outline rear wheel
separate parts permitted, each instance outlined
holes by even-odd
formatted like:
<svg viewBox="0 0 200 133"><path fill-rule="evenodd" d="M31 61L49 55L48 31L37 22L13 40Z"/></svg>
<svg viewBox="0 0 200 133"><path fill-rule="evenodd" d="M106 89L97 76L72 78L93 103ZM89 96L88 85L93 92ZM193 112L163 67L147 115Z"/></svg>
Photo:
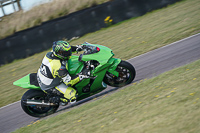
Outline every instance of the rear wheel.
<svg viewBox="0 0 200 133"><path fill-rule="evenodd" d="M116 70L119 74L119 76L118 77L108 72L106 74L104 78L104 82L109 85L115 87L119 87L124 86L130 83L134 80L136 73L135 69L130 63L125 61L121 61L119 65L117 66Z"/></svg>
<svg viewBox="0 0 200 133"><path fill-rule="evenodd" d="M24 111L28 114L34 117L44 117L48 115L52 114L58 109L59 105L55 106L43 107L35 105L28 105L24 104L23 100L24 101L28 100L26 99L33 100L45 100L46 94L41 90L28 90L23 96L21 100L21 106Z"/></svg>

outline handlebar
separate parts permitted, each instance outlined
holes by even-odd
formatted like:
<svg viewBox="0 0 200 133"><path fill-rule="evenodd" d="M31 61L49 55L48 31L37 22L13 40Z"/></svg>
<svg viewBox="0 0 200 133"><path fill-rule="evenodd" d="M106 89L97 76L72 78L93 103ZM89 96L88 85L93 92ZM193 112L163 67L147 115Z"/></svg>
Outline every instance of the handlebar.
<svg viewBox="0 0 200 133"><path fill-rule="evenodd" d="M100 51L100 48L96 47L97 46L87 45L82 45L82 49L85 51L84 54L84 55L96 53Z"/></svg>

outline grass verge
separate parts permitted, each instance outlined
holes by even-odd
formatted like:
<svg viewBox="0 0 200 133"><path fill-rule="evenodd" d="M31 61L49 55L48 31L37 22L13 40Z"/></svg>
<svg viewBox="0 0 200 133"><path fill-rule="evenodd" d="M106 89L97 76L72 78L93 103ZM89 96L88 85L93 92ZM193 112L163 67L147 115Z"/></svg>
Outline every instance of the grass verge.
<svg viewBox="0 0 200 133"><path fill-rule="evenodd" d="M92 43L101 44L106 46L112 49L116 56L115 57L123 59L128 59L155 49L171 43L194 34L198 33L200 30L200 19L199 14L200 10L199 5L199 0L185 0L165 8L157 10L140 17L131 19L96 32L88 34L78 39L71 42L72 45L82 44L85 41ZM24 59L18 60L14 62L1 67L0 68L0 97L1 101L0 103L0 107L16 101L21 99L21 97L26 90L12 85L14 81L32 72L36 72L40 65L42 59L47 51L43 52Z"/></svg>
<svg viewBox="0 0 200 133"><path fill-rule="evenodd" d="M97 133L103 132L112 133L110 132L119 133L140 133L144 132L151 133L198 133L200 130L200 123L199 125L200 117L199 115L200 111L200 90L199 92L200 80L199 76L200 74L200 60L176 69L164 73L154 78L137 83L125 88L123 88L115 93L103 97L97 100L95 99L91 102L69 111L43 120L39 120L25 127L16 130L15 133L44 132L52 133L57 132L62 133L67 132L77 133L75 132L88 133L94 132Z"/></svg>

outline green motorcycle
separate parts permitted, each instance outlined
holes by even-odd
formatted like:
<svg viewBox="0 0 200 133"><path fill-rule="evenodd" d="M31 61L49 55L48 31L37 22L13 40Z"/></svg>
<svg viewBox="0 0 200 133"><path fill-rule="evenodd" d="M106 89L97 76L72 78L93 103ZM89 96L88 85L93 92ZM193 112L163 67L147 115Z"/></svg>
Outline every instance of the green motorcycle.
<svg viewBox="0 0 200 133"><path fill-rule="evenodd" d="M100 45L87 43L83 43L82 47L84 51L80 56L74 55L68 61L68 70L71 76L81 73L83 69L88 69L90 73L89 78L83 80L72 87L77 90L78 96L77 101L81 100L97 93L98 93L107 88L107 85L115 87L121 87L126 85L130 83L134 80L136 73L134 67L129 63L120 59L113 58L114 54L113 54L112 50L107 47ZM30 90L26 91L22 97L21 102L22 109L28 114L34 117L42 117L55 113L61 103L56 104L49 102L49 97L46 93L42 91L38 84L37 77L37 73L31 73L14 82L13 84L20 87L25 88Z"/></svg>

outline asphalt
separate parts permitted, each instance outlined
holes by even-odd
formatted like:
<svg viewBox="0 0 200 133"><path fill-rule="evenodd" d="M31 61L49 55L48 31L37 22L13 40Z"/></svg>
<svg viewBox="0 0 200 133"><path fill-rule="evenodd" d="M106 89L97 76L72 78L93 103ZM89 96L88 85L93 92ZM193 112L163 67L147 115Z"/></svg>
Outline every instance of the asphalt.
<svg viewBox="0 0 200 133"><path fill-rule="evenodd" d="M173 43L163 47L157 49L136 57L128 60L131 64L135 67L137 75L134 81L135 82L153 77L177 67L185 65L194 61L200 59L200 33L184 39ZM25 113L24 112L21 108L20 102L19 101L12 104L0 108L0 133L8 133L14 131L18 128L29 125L31 122L39 120L40 119L36 118L30 116ZM82 105L87 102L89 102L95 97L99 97L105 94L111 93L121 88L114 88L108 87L105 91L89 98L83 100L74 105L63 107L58 108L58 113L61 112L66 111L74 107L74 106L78 106Z"/></svg>

